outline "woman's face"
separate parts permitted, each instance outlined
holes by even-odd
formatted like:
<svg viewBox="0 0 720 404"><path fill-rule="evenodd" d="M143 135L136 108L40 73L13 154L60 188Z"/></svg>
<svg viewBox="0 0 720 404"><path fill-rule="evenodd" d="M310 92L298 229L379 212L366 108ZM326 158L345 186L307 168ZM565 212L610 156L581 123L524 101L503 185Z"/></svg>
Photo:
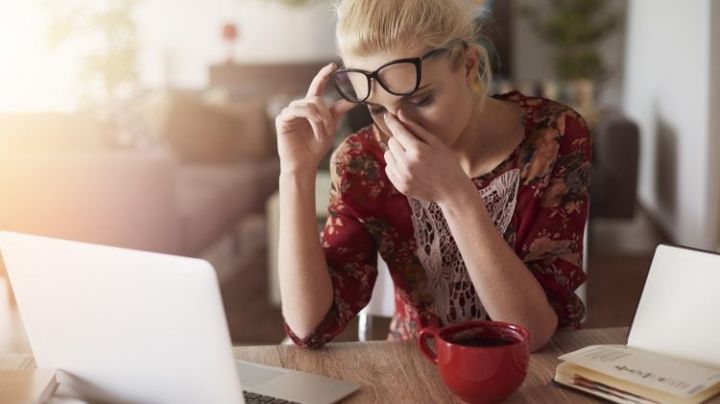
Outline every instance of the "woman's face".
<svg viewBox="0 0 720 404"><path fill-rule="evenodd" d="M475 95L468 84L473 75L468 75L464 55L456 52L445 52L423 60L421 70L421 81L418 88L413 94L406 96L397 96L388 92L374 80L371 81L371 91L366 103L373 120L387 138L392 134L385 123L384 114L389 112L395 116L401 110L410 118L438 137L448 146L453 145L467 125L473 110ZM370 72L391 61L399 59L418 56L420 51L416 53L401 54L395 53L387 53L359 58L346 58L344 62L346 66ZM453 69L453 58L461 58L460 63ZM476 67L471 66L469 71L476 71Z"/></svg>

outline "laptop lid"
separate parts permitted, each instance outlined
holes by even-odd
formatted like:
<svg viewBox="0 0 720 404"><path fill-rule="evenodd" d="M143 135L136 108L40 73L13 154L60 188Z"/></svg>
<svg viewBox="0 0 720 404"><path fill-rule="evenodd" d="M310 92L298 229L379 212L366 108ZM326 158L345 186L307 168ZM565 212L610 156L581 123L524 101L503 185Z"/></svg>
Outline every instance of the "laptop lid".
<svg viewBox="0 0 720 404"><path fill-rule="evenodd" d="M242 393L232 353L232 349L215 273L211 265L203 260L0 231L0 249L38 368L60 368L61 392L91 401L201 403L242 403Z"/></svg>
<svg viewBox="0 0 720 404"><path fill-rule="evenodd" d="M720 298L720 254L669 245L659 245L656 250L628 338L628 345L639 348L684 358L713 365L720 366Z"/></svg>

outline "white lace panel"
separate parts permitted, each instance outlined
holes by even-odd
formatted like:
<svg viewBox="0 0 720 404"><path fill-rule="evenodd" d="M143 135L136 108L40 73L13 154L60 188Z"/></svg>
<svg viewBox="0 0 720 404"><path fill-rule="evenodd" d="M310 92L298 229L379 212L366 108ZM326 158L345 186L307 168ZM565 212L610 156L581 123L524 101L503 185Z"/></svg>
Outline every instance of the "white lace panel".
<svg viewBox="0 0 720 404"><path fill-rule="evenodd" d="M486 313L475 291L459 251L439 206L435 203L413 198L409 198L417 247L417 254L427 274L430 293L435 297L434 310L444 324L474 319L486 319ZM479 191L498 230L502 235L506 231L515 209L519 184L520 169L512 169L491 181L489 185Z"/></svg>

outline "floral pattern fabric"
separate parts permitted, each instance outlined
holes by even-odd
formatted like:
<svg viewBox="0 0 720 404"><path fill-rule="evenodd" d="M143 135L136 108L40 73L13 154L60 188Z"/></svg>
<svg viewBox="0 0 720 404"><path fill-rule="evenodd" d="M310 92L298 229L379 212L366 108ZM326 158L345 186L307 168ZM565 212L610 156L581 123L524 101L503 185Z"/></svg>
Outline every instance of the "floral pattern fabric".
<svg viewBox="0 0 720 404"><path fill-rule="evenodd" d="M391 324L389 339L411 339L424 326L441 326L458 321L487 318L455 245L437 205L409 198L397 191L385 175L383 154L386 147L376 127L369 126L346 138L330 159L332 183L327 221L320 238L334 287L334 299L330 309L316 329L305 338L298 338L286 324L285 331L297 345L310 348L320 347L340 333L369 301L377 275L377 255L381 255L387 264L395 286L396 313ZM522 109L525 138L509 157L489 173L471 179L484 199L499 232L539 282L559 319L559 327L578 326L584 314L584 306L574 291L586 280L582 265L584 227L587 220L591 154L589 129L580 115L566 106L547 99L525 96L517 91L494 97L517 103Z"/></svg>

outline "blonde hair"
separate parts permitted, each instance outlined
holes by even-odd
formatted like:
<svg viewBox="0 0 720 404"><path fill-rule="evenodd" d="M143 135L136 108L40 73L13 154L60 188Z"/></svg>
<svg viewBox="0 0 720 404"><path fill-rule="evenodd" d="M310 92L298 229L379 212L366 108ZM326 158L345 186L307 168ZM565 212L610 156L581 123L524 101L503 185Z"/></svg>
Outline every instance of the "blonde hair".
<svg viewBox="0 0 720 404"><path fill-rule="evenodd" d="M492 70L487 49L476 41L481 32L481 26L475 24L475 6L471 0L336 0L335 11L337 17L336 42L340 57L344 59L349 56L362 57L384 52L408 52L422 46L421 53L435 48L463 43L478 49L480 56L478 70L478 81L476 90L484 96L488 92L492 78Z"/></svg>

